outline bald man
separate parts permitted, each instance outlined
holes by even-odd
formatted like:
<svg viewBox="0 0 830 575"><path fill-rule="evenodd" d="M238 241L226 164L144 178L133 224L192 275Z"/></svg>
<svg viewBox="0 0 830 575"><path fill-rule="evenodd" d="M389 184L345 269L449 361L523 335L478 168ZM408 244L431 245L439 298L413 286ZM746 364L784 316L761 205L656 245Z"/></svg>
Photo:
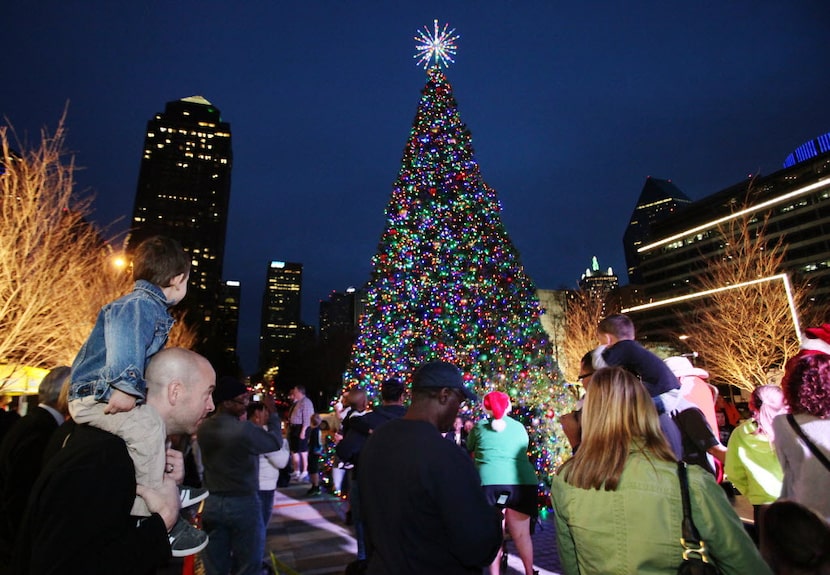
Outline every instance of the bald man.
<svg viewBox="0 0 830 575"><path fill-rule="evenodd" d="M180 452L168 449L166 473L161 489L150 489L136 485L134 466L124 441L115 435L87 425L77 425L63 446L45 467L33 489L23 526L15 548L15 573L52 574L64 573L105 574L111 573L132 574L152 573L167 562L171 554L168 533L178 518L180 503L177 483L183 478L183 459ZM163 350L152 357L144 375L148 383L147 403L159 413L168 434L192 434L203 419L214 407L211 394L215 386L215 373L206 358L188 350L172 348ZM133 517L130 513L136 493L144 498L151 513L151 517Z"/></svg>

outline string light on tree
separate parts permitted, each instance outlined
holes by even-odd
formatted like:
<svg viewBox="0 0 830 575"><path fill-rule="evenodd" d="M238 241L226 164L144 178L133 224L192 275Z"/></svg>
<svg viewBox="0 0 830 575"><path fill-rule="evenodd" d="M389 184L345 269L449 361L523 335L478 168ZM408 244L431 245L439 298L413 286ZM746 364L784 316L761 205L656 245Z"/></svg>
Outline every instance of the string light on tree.
<svg viewBox="0 0 830 575"><path fill-rule="evenodd" d="M434 31L431 34L427 26L417 32L419 36L415 36L417 53L413 56L417 61L417 66L422 64L425 70L430 66L430 62L434 60L434 67L443 67L448 68L450 64L455 62L453 58L457 50L456 40L461 36L455 35L455 29L447 30L449 25L445 24L443 29L439 31L438 19L434 19Z"/></svg>
<svg viewBox="0 0 830 575"><path fill-rule="evenodd" d="M501 206L495 190L484 181L473 150L471 134L462 121L451 86L440 67L447 54L454 54L454 31L440 30L436 21L435 31L421 57L428 67L428 79L405 147L399 173L386 208L386 224L373 260L365 310L360 319L358 336L343 380L346 388L360 386L375 398L381 382L393 376L409 384L415 369L427 361L442 360L458 365L468 385L481 396L495 388L510 394L515 413L530 431L532 456L545 492L552 468L571 452L555 417L571 408L572 398L567 394L540 320L541 310L534 285L526 273L501 219Z"/></svg>

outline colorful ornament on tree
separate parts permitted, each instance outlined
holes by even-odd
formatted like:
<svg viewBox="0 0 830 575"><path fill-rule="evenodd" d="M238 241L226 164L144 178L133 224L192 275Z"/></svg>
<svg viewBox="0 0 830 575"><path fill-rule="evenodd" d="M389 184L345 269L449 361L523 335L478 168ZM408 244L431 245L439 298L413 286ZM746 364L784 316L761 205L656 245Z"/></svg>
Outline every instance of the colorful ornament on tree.
<svg viewBox="0 0 830 575"><path fill-rule="evenodd" d="M495 191L484 180L474 154L470 132L462 121L449 82L437 65L431 66L386 210L386 224L380 239L367 288L367 301L344 380L345 387L361 386L376 398L381 382L393 376L410 384L413 371L426 361L439 360L455 363L480 396L498 388L507 391L515 418L529 428L531 457L545 486L553 467L571 452L556 422L545 416L550 410L562 412L574 401L565 389L540 320L541 311L534 287L501 220L501 207ZM444 52L455 55L453 30L440 32L436 21L434 39L443 37ZM441 53L435 45L427 63Z"/></svg>

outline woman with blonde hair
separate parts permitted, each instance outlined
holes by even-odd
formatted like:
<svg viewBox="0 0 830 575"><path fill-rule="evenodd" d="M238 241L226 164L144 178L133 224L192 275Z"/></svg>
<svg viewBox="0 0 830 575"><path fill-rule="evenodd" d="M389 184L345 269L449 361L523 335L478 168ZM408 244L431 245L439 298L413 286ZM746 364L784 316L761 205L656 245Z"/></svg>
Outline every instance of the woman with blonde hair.
<svg viewBox="0 0 830 575"><path fill-rule="evenodd" d="M677 462L661 431L657 412L647 390L634 375L619 367L597 369L587 390L582 417L582 442L578 451L553 477L552 497L556 518L558 547L563 568L566 575L600 573L675 574L682 560L681 527L683 515ZM688 466L688 479L692 516L708 554L724 574L766 574L770 572L725 496L711 475L696 466Z"/></svg>

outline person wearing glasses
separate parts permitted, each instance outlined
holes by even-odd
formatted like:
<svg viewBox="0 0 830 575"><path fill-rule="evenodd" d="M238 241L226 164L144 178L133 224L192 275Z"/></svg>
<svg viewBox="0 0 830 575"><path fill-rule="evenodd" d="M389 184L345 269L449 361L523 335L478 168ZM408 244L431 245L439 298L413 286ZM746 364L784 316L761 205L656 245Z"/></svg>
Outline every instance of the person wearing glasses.
<svg viewBox="0 0 830 575"><path fill-rule="evenodd" d="M489 504L481 488L481 481L470 457L441 435L450 430L460 408L466 402L477 397L465 387L461 371L451 363L435 361L421 366L413 375L411 404L404 417L386 422L375 429L361 451L359 477L362 516L366 526L367 574L421 575L427 573L480 575L483 568L492 562L502 542L501 512Z"/></svg>
<svg viewBox="0 0 830 575"><path fill-rule="evenodd" d="M574 454L578 448L581 441L581 413L584 400L584 394L577 402L576 409L559 417L560 424L566 437L571 445L572 451ZM593 363L593 359L597 352L601 352L602 346L595 350L591 350L584 354L580 362L580 369L578 379L582 385L582 389L586 391L595 370Z"/></svg>
<svg viewBox="0 0 830 575"><path fill-rule="evenodd" d="M197 436L204 465L204 482L210 491L203 513L203 526L210 538L207 546L201 554L207 575L226 575L231 572L237 575L260 575L265 547L265 530L259 495L258 459L260 454L279 450L282 444L281 425L272 396L263 395L263 403L268 413L267 430L244 417L250 400L249 392L245 385L234 377L225 376L219 379L213 397L217 412L199 426Z"/></svg>

